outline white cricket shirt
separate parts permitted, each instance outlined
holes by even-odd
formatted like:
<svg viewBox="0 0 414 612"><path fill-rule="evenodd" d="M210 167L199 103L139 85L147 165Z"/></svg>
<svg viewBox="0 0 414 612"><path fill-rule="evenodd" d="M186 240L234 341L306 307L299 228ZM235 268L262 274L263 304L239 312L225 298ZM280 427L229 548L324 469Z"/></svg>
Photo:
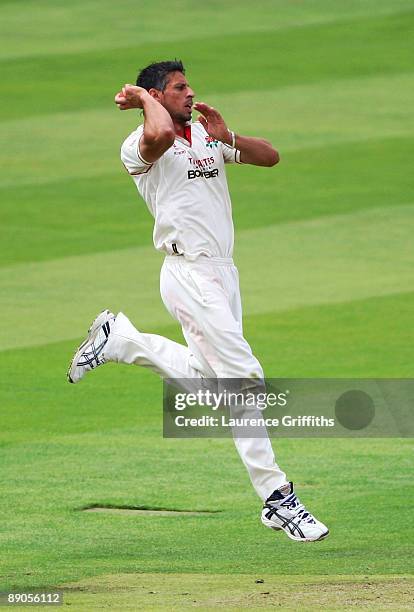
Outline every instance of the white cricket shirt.
<svg viewBox="0 0 414 612"><path fill-rule="evenodd" d="M174 144L153 164L146 162L141 156L139 150L139 142L143 132L143 125L139 126L124 142L121 148L121 159L128 172L134 180L140 194L146 203L155 220L153 236L155 248L170 254L183 254L188 260L194 260L200 255L219 257L232 257L234 234L231 205L225 172L224 163L240 163L240 152L232 147L215 140L209 136L200 122L193 122L191 126L191 145L186 139L176 136Z"/></svg>

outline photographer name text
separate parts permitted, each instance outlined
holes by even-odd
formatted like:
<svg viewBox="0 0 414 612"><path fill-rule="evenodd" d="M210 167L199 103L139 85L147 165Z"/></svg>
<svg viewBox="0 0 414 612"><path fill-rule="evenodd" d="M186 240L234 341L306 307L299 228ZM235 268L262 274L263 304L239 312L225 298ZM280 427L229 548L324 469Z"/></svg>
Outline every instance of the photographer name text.
<svg viewBox="0 0 414 612"><path fill-rule="evenodd" d="M205 415L198 417L186 417L183 415L177 415L174 420L176 427L206 428L211 427L281 427L293 428L312 427L335 427L335 419L322 416L309 415L297 416L285 415L281 418L250 418L234 418L223 415L217 417L209 415Z"/></svg>

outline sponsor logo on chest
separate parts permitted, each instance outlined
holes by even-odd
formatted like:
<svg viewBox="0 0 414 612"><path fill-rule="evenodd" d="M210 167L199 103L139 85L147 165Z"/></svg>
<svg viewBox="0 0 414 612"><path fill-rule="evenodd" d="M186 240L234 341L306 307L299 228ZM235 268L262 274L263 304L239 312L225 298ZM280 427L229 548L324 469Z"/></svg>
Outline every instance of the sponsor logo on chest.
<svg viewBox="0 0 414 612"><path fill-rule="evenodd" d="M180 156L180 163L182 164L185 158L187 167L187 179L190 180L198 178L202 178L207 179L214 178L219 176L219 169L213 167L217 161L212 150L211 154L205 157L197 157L194 155L200 154L200 150L196 151L181 147L174 143L173 148L173 156ZM211 141L204 144L207 146L211 144ZM213 146L216 146L217 141L214 141Z"/></svg>
<svg viewBox="0 0 414 612"><path fill-rule="evenodd" d="M202 177L207 179L217 177L219 174L219 169L215 168L211 170L188 170L187 175L188 179L192 179Z"/></svg>
<svg viewBox="0 0 414 612"><path fill-rule="evenodd" d="M187 170L187 179L203 178L207 179L216 177L220 174L218 168L212 168L212 166L215 162L215 158L212 156L205 158L200 159L189 156L188 161L191 169Z"/></svg>

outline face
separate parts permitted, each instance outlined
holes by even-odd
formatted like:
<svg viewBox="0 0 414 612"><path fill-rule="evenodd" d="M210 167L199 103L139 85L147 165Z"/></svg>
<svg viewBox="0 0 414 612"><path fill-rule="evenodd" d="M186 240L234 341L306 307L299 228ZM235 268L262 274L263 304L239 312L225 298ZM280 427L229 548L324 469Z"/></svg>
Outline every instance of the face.
<svg viewBox="0 0 414 612"><path fill-rule="evenodd" d="M173 120L181 123L185 123L191 119L194 92L190 87L184 75L180 72L173 72L169 74L167 83L163 92L157 91L158 96L156 96L159 101L169 112Z"/></svg>

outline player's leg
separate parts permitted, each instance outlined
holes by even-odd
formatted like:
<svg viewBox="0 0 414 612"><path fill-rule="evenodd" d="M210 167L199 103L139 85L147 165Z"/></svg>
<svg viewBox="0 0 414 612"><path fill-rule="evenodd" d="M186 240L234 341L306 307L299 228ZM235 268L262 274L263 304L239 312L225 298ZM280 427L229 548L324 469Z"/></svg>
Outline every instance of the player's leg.
<svg viewBox="0 0 414 612"><path fill-rule="evenodd" d="M293 483L289 482L278 487L266 498L262 512L261 519L264 525L274 530L283 530L291 540L306 542L318 541L326 538L329 534L328 528L314 517L304 506L297 497L293 487ZM226 271L227 278L226 282L229 287L233 284L234 291L230 295L230 304L232 312L242 327L242 309L237 270ZM241 457L246 456L250 459L256 456L260 461L261 447L261 441L256 439L237 438L235 442Z"/></svg>
<svg viewBox="0 0 414 612"><path fill-rule="evenodd" d="M238 437L235 429L233 433L233 439L240 456L248 471L253 484L264 502L273 491L282 487L288 482L285 474L276 463L273 449L269 439L267 430L265 426L255 429L255 438ZM247 344L249 354L249 361L252 357L256 363L256 368L259 374L259 378L263 381L264 375L261 365L253 354L249 345L243 336L242 315L242 306L240 294L238 270L235 266L228 266L219 269L223 285L226 289L230 310L238 326L240 335L235 337L233 350L240 357L234 361L238 369L238 374L241 379L246 371L245 350L239 350ZM252 418L257 415L249 414ZM264 416L258 413L258 417ZM275 466L277 478L275 478Z"/></svg>
<svg viewBox="0 0 414 612"><path fill-rule="evenodd" d="M150 369L164 378L178 378L187 379L213 375L206 364L201 363L188 347L158 335L143 333L137 330L122 312L116 316L106 309L96 317L89 330L87 337L75 353L68 370L68 378L71 383L78 383L86 373L109 361L139 365Z"/></svg>
<svg viewBox="0 0 414 612"><path fill-rule="evenodd" d="M204 366L187 347L160 335L143 333L138 330L122 312L116 316L111 334L111 338L105 353L106 360L137 365L148 368L163 378L191 378L205 375Z"/></svg>
<svg viewBox="0 0 414 612"><path fill-rule="evenodd" d="M184 335L190 348L194 354L207 361L218 379L260 379L264 377L261 367L243 336L241 321L241 306L237 271L232 265L194 264L169 258L164 265L161 277L162 296L169 310L182 324ZM256 428L254 438L237 437L237 431L233 432L234 442L255 489L264 502L262 517L263 524L275 530L282 530L292 539L299 541L316 541L328 536L329 530L305 509L295 494L292 483L287 482L286 476L276 463L272 447L265 426L260 431ZM183 301L183 294L192 294L192 300Z"/></svg>
<svg viewBox="0 0 414 612"><path fill-rule="evenodd" d="M205 263L193 264L177 258L172 259L168 258L162 269L161 278L161 292L164 302L171 313L181 324L185 338L191 351L200 361L208 363L212 371L212 377L220 379L263 379L263 371L242 333L240 300L236 295L238 291L237 269L229 265L218 266ZM287 483L286 475L276 463L272 447L265 427L256 430L257 438L234 438L235 445L246 468L256 491L263 501L275 490ZM191 299L184 299L183 296L191 296ZM235 318L239 314L239 321Z"/></svg>

